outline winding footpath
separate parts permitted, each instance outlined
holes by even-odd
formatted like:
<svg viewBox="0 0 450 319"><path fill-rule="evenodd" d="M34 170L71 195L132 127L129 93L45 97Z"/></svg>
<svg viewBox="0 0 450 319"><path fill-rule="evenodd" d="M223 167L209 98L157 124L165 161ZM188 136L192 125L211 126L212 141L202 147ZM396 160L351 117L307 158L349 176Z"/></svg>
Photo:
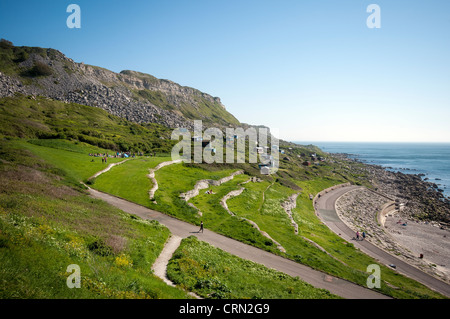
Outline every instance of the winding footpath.
<svg viewBox="0 0 450 319"><path fill-rule="evenodd" d="M89 188L89 191L92 197L103 200L127 213L135 215L145 219L156 220L167 227L173 235L182 238L186 238L190 236L195 236L208 243L227 252L247 260L250 260L268 267L285 273L294 277L298 276L301 279L315 287L325 289L336 295L350 299L384 299L389 297L367 288L363 287L342 279L334 277L288 259L273 254L263 250L213 232L207 229L202 233L198 233L198 226L193 225L162 213L105 193Z"/></svg>
<svg viewBox="0 0 450 319"><path fill-rule="evenodd" d="M238 217L243 220L244 220L254 227L259 233L265 237L270 240L276 245L278 250L282 252L286 253L286 251L284 247L279 243L272 238L268 233L261 230L257 224L253 221L243 217L237 216L229 209L227 204L227 200L233 197L239 196L246 189L243 187L238 190L235 190L230 192L221 199L220 203L225 210L232 216L234 216Z"/></svg>
<svg viewBox="0 0 450 319"><path fill-rule="evenodd" d="M108 194L92 189L86 185L92 197L103 200L127 213L135 215L145 219L156 220L167 227L172 234L153 266L154 273L168 284L173 285L167 278L166 273L167 264L183 238L194 236L214 246L244 259L250 260L285 273L291 276L300 278L315 287L325 289L336 295L349 299L387 299L391 298L372 290L339 278L334 277L290 260L205 229L203 233L198 233L198 227L165 214ZM321 192L314 198L313 203L317 216L333 231L347 241L353 241L354 233L339 217L336 211L336 201L347 192L357 189L359 186L345 184L336 186ZM386 265L395 264L399 272L422 283L432 289L450 297L450 285L425 273L366 241L354 241L354 246ZM149 177L157 184L154 174L159 168L180 162L179 161L163 162L150 171ZM128 159L117 163L111 164L105 169L97 173L88 180L95 178L108 171L113 167L125 163ZM153 195L157 188L155 185L149 195ZM233 178L233 174L228 178Z"/></svg>
<svg viewBox="0 0 450 319"><path fill-rule="evenodd" d="M147 176L152 182L153 186L149 191L149 197L153 202L155 193L158 189L158 183L155 177L155 173L160 169L166 166L175 164L183 162L181 161L183 160L179 159L177 160L169 161L158 164L155 168L149 169L149 173Z"/></svg>
<svg viewBox="0 0 450 319"><path fill-rule="evenodd" d="M109 171L112 168L116 166L124 163L130 160L131 159L125 159L125 160L118 162L110 164L104 169L98 172L89 178L88 177L88 181L92 181L91 180L96 178L100 175L104 173Z"/></svg>
<svg viewBox="0 0 450 319"><path fill-rule="evenodd" d="M336 211L336 201L347 192L360 188L360 186L347 185L342 187L337 187L332 190L322 191L320 197L318 195L314 201L317 216L334 232L347 241L352 242L355 246L368 255L374 258L384 265L388 266L392 264L396 266L395 270L404 275L411 278L444 295L450 298L450 285L442 281L423 272L417 268L390 254L376 246L366 240L362 241L358 241L354 240L355 235L353 230L348 227L339 217Z"/></svg>

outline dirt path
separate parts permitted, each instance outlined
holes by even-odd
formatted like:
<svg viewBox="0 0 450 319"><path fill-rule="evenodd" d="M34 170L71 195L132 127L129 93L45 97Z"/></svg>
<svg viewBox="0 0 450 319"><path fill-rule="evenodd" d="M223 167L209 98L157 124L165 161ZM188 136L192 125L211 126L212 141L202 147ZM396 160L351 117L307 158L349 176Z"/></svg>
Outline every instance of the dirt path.
<svg viewBox="0 0 450 319"><path fill-rule="evenodd" d="M151 179L153 186L149 191L149 196L150 200L154 200L154 195L158 188L158 183L155 177L155 173L160 169L166 166L182 162L182 161L180 158L179 160L175 160L171 161L163 162L159 164L154 168L153 169L149 169L149 173L147 176Z"/></svg>
<svg viewBox="0 0 450 319"><path fill-rule="evenodd" d="M297 236L298 234L298 225L295 221L292 215L292 210L296 208L296 201L301 192L289 196L287 200L281 204L282 207L285 211L291 221L291 225L294 227L294 231Z"/></svg>
<svg viewBox="0 0 450 319"><path fill-rule="evenodd" d="M152 267L153 273L167 284L173 287L177 287L174 283L168 279L167 274L167 268L168 264L174 253L181 244L182 238L178 236L172 235L165 244L163 249L158 257L155 261ZM188 294L197 299L203 299L192 292L188 292Z"/></svg>
<svg viewBox="0 0 450 319"><path fill-rule="evenodd" d="M152 269L155 275L161 279L166 283L171 286L175 287L175 284L167 278L167 266L169 262L173 255L173 254L180 245L182 238L178 236L171 236L165 244L163 249L158 257L153 264Z"/></svg>
<svg viewBox="0 0 450 319"><path fill-rule="evenodd" d="M198 226L187 223L164 214L108 194L88 188L91 196L101 199L126 212L140 217L146 219L156 220L167 227L173 235L183 238L194 236L214 246L244 259L250 260L285 273L293 277L297 276L315 287L325 289L336 295L351 299L384 299L389 297L367 288L363 287L342 279L337 278L282 257L273 254L263 250L213 232L207 229L202 233L198 233Z"/></svg>
<svg viewBox="0 0 450 319"><path fill-rule="evenodd" d="M110 164L103 170L98 172L89 178L88 181L89 181L96 178L100 175L108 171L113 167L124 163L130 160L131 159L127 159L120 162Z"/></svg>
<svg viewBox="0 0 450 319"><path fill-rule="evenodd" d="M261 230L257 224L253 221L243 217L237 216L243 220L247 221L249 223L265 237L272 241L277 247L280 251L285 253L286 251L284 247L279 243L272 238L268 233ZM228 207L226 201L232 197L234 197L239 196L245 189L243 186L241 189L232 191L230 192L221 199L220 203L225 210L232 216L236 216Z"/></svg>

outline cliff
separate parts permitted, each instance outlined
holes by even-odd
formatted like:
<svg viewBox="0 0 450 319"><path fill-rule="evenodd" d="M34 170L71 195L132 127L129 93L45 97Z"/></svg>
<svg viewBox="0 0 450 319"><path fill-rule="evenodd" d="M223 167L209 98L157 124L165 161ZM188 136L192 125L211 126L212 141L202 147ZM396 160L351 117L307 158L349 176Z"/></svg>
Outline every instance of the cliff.
<svg viewBox="0 0 450 319"><path fill-rule="evenodd" d="M137 123L158 123L170 128L180 127L193 128L193 120L202 120L207 125L214 125L220 127L236 126L240 124L236 118L228 112L218 97L213 97L196 89L183 86L168 80L158 79L148 74L129 70L118 73L99 67L75 62L57 50L32 47L15 47L9 41L2 40L0 44L0 97L12 96L17 92L27 95L39 95L66 102L74 102L79 104L98 107L107 111L112 114Z"/></svg>

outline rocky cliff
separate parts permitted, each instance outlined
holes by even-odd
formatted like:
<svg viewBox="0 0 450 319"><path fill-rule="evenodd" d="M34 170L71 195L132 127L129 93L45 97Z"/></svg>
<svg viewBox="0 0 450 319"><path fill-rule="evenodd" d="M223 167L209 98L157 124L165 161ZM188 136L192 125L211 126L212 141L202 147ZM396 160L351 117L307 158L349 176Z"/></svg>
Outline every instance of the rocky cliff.
<svg viewBox="0 0 450 319"><path fill-rule="evenodd" d="M206 125L211 124L221 127L225 127L239 125L239 121L225 109L219 98L211 96L198 90L189 87L185 87L171 81L158 79L150 75L134 71L123 71L118 73L98 67L75 62L57 50L26 47L15 47L10 42L2 40L0 44L0 97L11 96L17 93L28 95L39 95L63 101L98 107L103 109L113 114L137 123L150 122L158 123L171 128L182 127L192 129L193 124L192 120L203 120Z"/></svg>

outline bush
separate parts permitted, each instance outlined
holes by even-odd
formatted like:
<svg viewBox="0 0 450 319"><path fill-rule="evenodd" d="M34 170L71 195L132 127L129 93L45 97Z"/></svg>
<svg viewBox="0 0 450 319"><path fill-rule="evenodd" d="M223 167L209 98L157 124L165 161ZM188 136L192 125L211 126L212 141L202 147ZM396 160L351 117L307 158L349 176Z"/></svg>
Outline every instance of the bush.
<svg viewBox="0 0 450 319"><path fill-rule="evenodd" d="M25 74L32 77L43 76L48 76L52 74L52 68L45 64L41 62L35 62L34 66Z"/></svg>
<svg viewBox="0 0 450 319"><path fill-rule="evenodd" d="M0 48L5 49L9 49L13 47L13 43L10 41L6 40L2 38L1 40L0 38Z"/></svg>
<svg viewBox="0 0 450 319"><path fill-rule="evenodd" d="M16 53L14 61L15 63L19 63L27 60L29 56L27 52L25 51L18 51L20 52Z"/></svg>

